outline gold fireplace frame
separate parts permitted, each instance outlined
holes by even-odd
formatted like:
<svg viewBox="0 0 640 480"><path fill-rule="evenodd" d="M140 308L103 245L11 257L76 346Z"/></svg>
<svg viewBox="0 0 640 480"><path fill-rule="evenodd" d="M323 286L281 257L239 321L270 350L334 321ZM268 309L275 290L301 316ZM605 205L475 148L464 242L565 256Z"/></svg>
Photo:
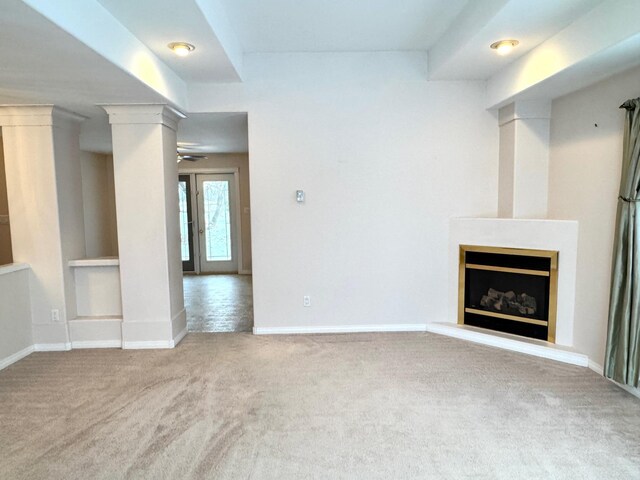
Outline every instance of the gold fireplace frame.
<svg viewBox="0 0 640 480"><path fill-rule="evenodd" d="M557 309L558 265L558 251L499 247L468 245L459 245L458 303L458 324L464 325L465 310L469 313L473 313L502 319L547 326L548 330L548 342L555 343L556 331ZM521 317L494 312L465 308L464 304L465 298L466 269L471 265L471 268L512 273L519 273L527 275L549 276L549 311L547 320L528 319ZM477 252L510 255L541 257L550 259L550 266L549 271L531 270L506 267L469 264L466 263L466 252Z"/></svg>

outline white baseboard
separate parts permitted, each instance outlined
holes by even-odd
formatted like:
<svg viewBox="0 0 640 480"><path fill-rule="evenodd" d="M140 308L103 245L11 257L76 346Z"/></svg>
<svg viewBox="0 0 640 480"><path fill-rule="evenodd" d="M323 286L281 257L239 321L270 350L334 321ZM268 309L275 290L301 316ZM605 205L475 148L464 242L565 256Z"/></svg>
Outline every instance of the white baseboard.
<svg viewBox="0 0 640 480"><path fill-rule="evenodd" d="M253 333L257 335L276 335L281 334L285 335L292 334L320 334L343 333L360 333L383 332L425 332L427 324L395 324L377 325L373 325L354 325L332 326L316 326L294 327L253 327Z"/></svg>
<svg viewBox="0 0 640 480"><path fill-rule="evenodd" d="M174 344L173 339L169 341L122 341L122 349L169 349L174 348Z"/></svg>
<svg viewBox="0 0 640 480"><path fill-rule="evenodd" d="M603 366L589 359L588 366L588 368L600 375L604 375L604 370Z"/></svg>
<svg viewBox="0 0 640 480"><path fill-rule="evenodd" d="M640 399L640 389L632 387L632 386L619 383L613 379L605 377L605 379L634 396ZM604 367L590 360L589 363L589 368L600 375L604 375Z"/></svg>
<svg viewBox="0 0 640 480"><path fill-rule="evenodd" d="M122 317L79 317L68 322L70 339L72 348L76 349L103 348L120 348L122 344Z"/></svg>
<svg viewBox="0 0 640 480"><path fill-rule="evenodd" d="M72 341L71 345L73 349L89 349L112 348L121 348L123 343L119 340L103 340L101 341Z"/></svg>
<svg viewBox="0 0 640 480"><path fill-rule="evenodd" d="M184 307L182 310L173 316L171 320L171 321L173 325L176 321L180 321L183 322L186 326L186 310Z"/></svg>
<svg viewBox="0 0 640 480"><path fill-rule="evenodd" d="M588 356L574 351L568 348L533 339L528 339L498 332L486 333L483 329L451 323L429 323L426 327L428 332L444 335L481 344L553 360L584 367L590 366Z"/></svg>
<svg viewBox="0 0 640 480"><path fill-rule="evenodd" d="M134 341L124 342L115 339L107 340L93 340L73 341L69 344L45 344L35 345L35 351L58 351L74 349L112 348L135 349L168 349L173 348L185 337L188 332L186 326L182 331L178 333L174 339L169 341Z"/></svg>
<svg viewBox="0 0 640 480"><path fill-rule="evenodd" d="M11 355L0 360L0 370L1 370L20 360L35 351L34 347L35 346L31 345Z"/></svg>
<svg viewBox="0 0 640 480"><path fill-rule="evenodd" d="M42 352L65 351L69 351L72 347L70 341L65 343L59 343L37 344L34 345L34 350L37 352Z"/></svg>
<svg viewBox="0 0 640 480"><path fill-rule="evenodd" d="M180 341L186 336L188 332L188 328L186 327L174 337L173 341L174 347L179 344Z"/></svg>
<svg viewBox="0 0 640 480"><path fill-rule="evenodd" d="M632 395L638 398L640 398L640 389L637 389L631 386L627 385L620 384L612 380L611 380L614 384L626 391Z"/></svg>

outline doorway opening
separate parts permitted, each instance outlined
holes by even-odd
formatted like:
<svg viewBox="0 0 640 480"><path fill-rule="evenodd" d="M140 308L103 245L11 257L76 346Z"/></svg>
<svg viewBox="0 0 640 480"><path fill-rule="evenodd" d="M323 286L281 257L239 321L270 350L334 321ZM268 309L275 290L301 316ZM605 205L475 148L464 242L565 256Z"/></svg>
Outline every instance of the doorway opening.
<svg viewBox="0 0 640 480"><path fill-rule="evenodd" d="M250 265L246 260L248 228L247 222L243 225L243 214L248 215L249 211L248 207L242 207L240 172L238 168L226 169L207 169L208 173L180 173L178 181L180 214L181 249L183 272L190 274L251 274Z"/></svg>
<svg viewBox="0 0 640 480"><path fill-rule="evenodd" d="M7 189L4 160L3 138L0 131L0 265L11 264L13 260L8 208Z"/></svg>
<svg viewBox="0 0 640 480"><path fill-rule="evenodd" d="M179 175L179 213L181 240L181 256L183 272L195 272L195 266L193 229L193 220L192 202L190 201L192 188L191 187L191 175Z"/></svg>
<svg viewBox="0 0 640 480"><path fill-rule="evenodd" d="M184 278L184 297L189 332L245 332L253 329L253 304L251 266L251 236L247 115L243 113L212 114L191 114L180 126L178 133L178 188L180 211L181 250Z"/></svg>

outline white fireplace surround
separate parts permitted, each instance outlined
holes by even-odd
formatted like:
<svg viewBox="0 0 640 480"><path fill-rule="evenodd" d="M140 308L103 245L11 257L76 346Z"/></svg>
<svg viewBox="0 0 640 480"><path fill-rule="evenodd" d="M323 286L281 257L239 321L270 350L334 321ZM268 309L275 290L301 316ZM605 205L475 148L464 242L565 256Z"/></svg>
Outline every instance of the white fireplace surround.
<svg viewBox="0 0 640 480"><path fill-rule="evenodd" d="M574 321L578 239L578 221L547 219L551 101L517 101L499 110L500 137L498 183L498 218L454 218L450 219L449 246L449 290L447 322L430 326L432 331L486 344L585 366L590 362L587 356L574 350ZM461 244L496 247L536 249L558 251L558 294L555 344L463 325L458 327L459 249Z"/></svg>
<svg viewBox="0 0 640 480"><path fill-rule="evenodd" d="M452 218L450 222L449 269L449 309L448 322L457 323L458 309L458 283L459 249L460 244L500 247L551 250L558 251L558 293L556 335L556 345L573 347L575 293L577 261L578 235L578 221L535 219L477 218Z"/></svg>

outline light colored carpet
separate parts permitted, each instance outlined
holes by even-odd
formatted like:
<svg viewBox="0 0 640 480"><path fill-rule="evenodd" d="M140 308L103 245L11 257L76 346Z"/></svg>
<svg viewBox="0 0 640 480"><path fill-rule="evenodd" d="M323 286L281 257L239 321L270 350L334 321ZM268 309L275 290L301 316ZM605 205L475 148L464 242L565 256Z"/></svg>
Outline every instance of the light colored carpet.
<svg viewBox="0 0 640 480"><path fill-rule="evenodd" d="M192 478L241 479L640 479L640 401L588 370L433 335L414 333L270 337L241 334L190 334L176 349L163 351L79 350L63 353L37 353L0 372L0 479L188 479Z"/></svg>

